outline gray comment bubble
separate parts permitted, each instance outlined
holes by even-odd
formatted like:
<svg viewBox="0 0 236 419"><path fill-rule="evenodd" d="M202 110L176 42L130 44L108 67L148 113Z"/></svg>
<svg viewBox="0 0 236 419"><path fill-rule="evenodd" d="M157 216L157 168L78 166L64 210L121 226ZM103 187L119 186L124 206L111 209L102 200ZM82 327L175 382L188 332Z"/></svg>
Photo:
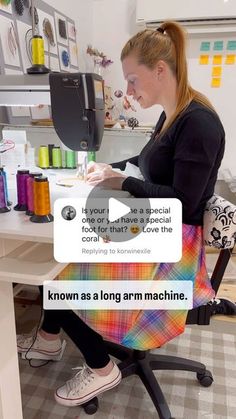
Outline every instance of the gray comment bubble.
<svg viewBox="0 0 236 419"><path fill-rule="evenodd" d="M61 213L62 217L67 221L69 221L73 220L76 216L76 211L74 207L72 206L66 206L62 209Z"/></svg>
<svg viewBox="0 0 236 419"><path fill-rule="evenodd" d="M117 198L116 191L106 190L106 181L98 183L100 185L94 187L90 193L86 201L85 212L84 216L86 216L87 222L89 225L98 236L102 238L104 243L109 242L123 242L131 240L139 235L147 225L149 219L150 203L148 198ZM129 207L131 211L117 219L112 222L109 221L109 198L113 198ZM86 231L84 226L83 232L85 235Z"/></svg>

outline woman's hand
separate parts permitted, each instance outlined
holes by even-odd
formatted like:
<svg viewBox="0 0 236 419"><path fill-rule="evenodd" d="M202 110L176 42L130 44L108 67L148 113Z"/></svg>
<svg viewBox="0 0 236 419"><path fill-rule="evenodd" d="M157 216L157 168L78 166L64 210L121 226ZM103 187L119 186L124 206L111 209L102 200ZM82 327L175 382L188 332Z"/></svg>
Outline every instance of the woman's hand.
<svg viewBox="0 0 236 419"><path fill-rule="evenodd" d="M88 184L92 186L96 186L100 184L102 181L102 186L106 188L112 189L116 189L121 190L123 181L127 178L123 175L114 171L110 165L103 163L94 163L93 167L92 165L92 170L88 170L88 172L86 180ZM91 169L91 165L90 168L88 169Z"/></svg>
<svg viewBox="0 0 236 419"><path fill-rule="evenodd" d="M91 161L90 163L89 161L87 168L87 172L88 174L92 173L96 171L100 171L105 168L112 168L111 165L104 163L98 163Z"/></svg>

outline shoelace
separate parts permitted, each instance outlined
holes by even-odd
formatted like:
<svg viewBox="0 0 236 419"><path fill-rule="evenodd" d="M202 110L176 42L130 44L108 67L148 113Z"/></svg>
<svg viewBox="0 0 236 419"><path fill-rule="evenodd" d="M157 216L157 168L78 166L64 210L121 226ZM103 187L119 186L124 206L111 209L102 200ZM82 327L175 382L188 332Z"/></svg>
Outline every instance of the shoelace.
<svg viewBox="0 0 236 419"><path fill-rule="evenodd" d="M78 390L83 390L83 388L89 384L94 378L92 370L85 364L81 367L77 367L72 369L75 370L79 370L79 372L71 379L66 382L67 393L67 397L68 397L70 393L76 393L80 391Z"/></svg>

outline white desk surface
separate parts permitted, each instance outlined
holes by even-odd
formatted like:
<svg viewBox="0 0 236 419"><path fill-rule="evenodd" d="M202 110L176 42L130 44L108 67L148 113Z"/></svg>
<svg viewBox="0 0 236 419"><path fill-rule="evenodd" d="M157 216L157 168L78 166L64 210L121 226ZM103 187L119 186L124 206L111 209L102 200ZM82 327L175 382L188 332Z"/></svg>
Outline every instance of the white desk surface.
<svg viewBox="0 0 236 419"><path fill-rule="evenodd" d="M34 223L30 221L30 217L26 215L24 211L15 211L13 207L17 202L15 194L15 190L11 189L9 191L9 199L13 202L10 212L0 214L0 238L9 239L51 243L53 242L53 222L47 223ZM66 197L84 196L86 197L92 188L85 184L80 188L77 186L70 188L56 185L54 178L49 185L50 189L51 211L53 214L53 203L57 198Z"/></svg>
<svg viewBox="0 0 236 419"><path fill-rule="evenodd" d="M53 242L53 223L45 223L41 224L33 223L29 221L29 217L25 215L25 213L14 211L13 209L8 213L0 214L0 238L26 241L41 242L49 243Z"/></svg>
<svg viewBox="0 0 236 419"><path fill-rule="evenodd" d="M16 338L14 307L13 292L12 282L15 282L14 275L19 275L17 265L18 261L10 258L6 266L4 272L9 268L9 273L0 280L0 331L2 340L5 344L0 346L0 419L23 419L20 385ZM0 215L0 263L3 256L2 267L4 268L7 257L3 258L12 250L16 249L25 242L32 242L32 247L37 246L34 242L53 243L53 223L46 223L42 224L32 223L24 212L14 211L13 206L17 203L15 189L15 177L9 178L9 198L13 203L11 211ZM52 193L51 202L55 199L71 193L73 188L65 188L60 186L56 186L55 182L50 183L50 189ZM32 278L26 275L30 264L25 263L25 266L21 265L22 273L21 283L28 283L32 284ZM51 268L51 263L45 263L46 267ZM89 190L85 187L84 193L88 194Z"/></svg>

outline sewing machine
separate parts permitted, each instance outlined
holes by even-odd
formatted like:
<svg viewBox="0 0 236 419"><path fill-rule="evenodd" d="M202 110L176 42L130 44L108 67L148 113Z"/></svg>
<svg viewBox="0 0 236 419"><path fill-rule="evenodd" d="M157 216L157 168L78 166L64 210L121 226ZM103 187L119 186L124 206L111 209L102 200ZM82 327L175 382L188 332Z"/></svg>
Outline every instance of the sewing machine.
<svg viewBox="0 0 236 419"><path fill-rule="evenodd" d="M0 75L0 106L33 106L41 104L51 105L52 109L52 116L54 127L61 141L70 149L77 151L95 151L99 150L101 143L103 134L105 114L104 109L104 100L103 83L102 79L99 75L92 73L53 73L42 75ZM3 109L0 116L3 116ZM0 123L7 121L0 121Z"/></svg>

